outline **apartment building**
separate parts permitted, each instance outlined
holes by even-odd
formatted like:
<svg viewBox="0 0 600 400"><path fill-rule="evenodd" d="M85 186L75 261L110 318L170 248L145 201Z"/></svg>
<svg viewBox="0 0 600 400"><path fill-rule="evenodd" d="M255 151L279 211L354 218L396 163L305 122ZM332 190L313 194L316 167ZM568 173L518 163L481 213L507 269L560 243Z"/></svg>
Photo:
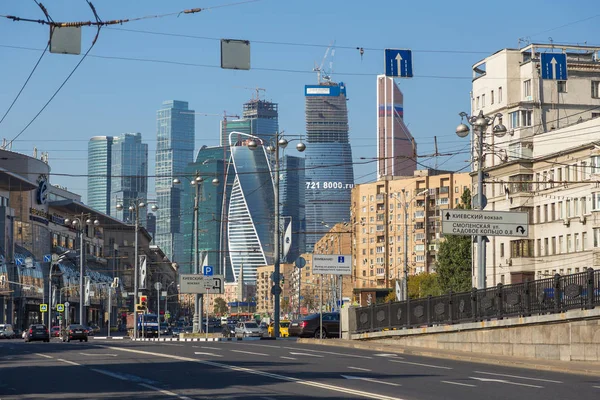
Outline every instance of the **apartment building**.
<svg viewBox="0 0 600 400"><path fill-rule="evenodd" d="M271 292L273 284L272 274L274 273L274 265L258 266L256 272L256 312L263 314L273 315L274 309L274 297ZM294 310L291 299L292 293L292 285L291 281L294 273L294 264L281 263L280 266L281 280L280 284L282 288L280 307L281 307L281 313L285 316Z"/></svg>
<svg viewBox="0 0 600 400"><path fill-rule="evenodd" d="M409 275L425 272L434 272L439 243L442 239L441 230L441 217L444 210L456 208L460 204L463 191L470 189L471 179L468 173L458 173L430 170L416 170L413 177L401 177L385 179L370 183L358 185L352 191L352 227L354 235L353 264L355 288L389 288L391 279L400 279L403 275L406 253L408 264ZM408 246L404 247L406 234Z"/></svg>

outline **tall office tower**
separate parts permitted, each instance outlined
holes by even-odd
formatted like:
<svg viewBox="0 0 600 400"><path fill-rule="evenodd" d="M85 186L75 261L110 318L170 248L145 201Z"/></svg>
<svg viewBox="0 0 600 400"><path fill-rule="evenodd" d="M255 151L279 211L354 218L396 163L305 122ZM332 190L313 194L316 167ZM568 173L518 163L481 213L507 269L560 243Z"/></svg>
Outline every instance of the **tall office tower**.
<svg viewBox="0 0 600 400"><path fill-rule="evenodd" d="M170 260L177 261L184 259L183 250L183 245L181 196L184 190L182 185L173 185L173 178L181 179L187 165L193 161L193 157L195 134L195 126L194 111L189 109L187 102L171 100L163 102L162 108L157 111L157 144L155 170L156 193L158 205L155 242L163 251Z"/></svg>
<svg viewBox="0 0 600 400"><path fill-rule="evenodd" d="M153 212L149 212L147 213L146 222L146 229L150 235L154 238L156 233L156 216Z"/></svg>
<svg viewBox="0 0 600 400"><path fill-rule="evenodd" d="M241 119L231 120L221 122L221 146L228 146L229 142L229 134L234 131L257 136L267 141L271 139L278 130L278 104L263 100L253 99L243 104L243 113Z"/></svg>
<svg viewBox="0 0 600 400"><path fill-rule="evenodd" d="M229 164L227 180L233 180L230 198L227 205L227 216L225 220L229 258L233 270L234 280L239 281L240 271L243 270L244 282L256 282L256 267L272 264L273 260L274 218L273 219L274 199L273 184L270 165L265 148L266 144L260 138L240 133L241 141L230 141L231 160ZM251 150L246 146L250 139L256 140L259 145L256 149Z"/></svg>
<svg viewBox="0 0 600 400"><path fill-rule="evenodd" d="M197 175L204 179L198 189L198 223L197 227L198 251L198 266L205 264L215 267L215 274L224 274L225 269L223 266L225 254L221 252L221 216L223 203L224 177L223 147L208 147L204 146L199 150L195 162L187 166L185 176L183 202L183 225L184 259L180 263L180 273L193 273L194 259L194 204L196 193L196 187L189 184ZM219 184L215 186L212 182L215 177L219 180Z"/></svg>
<svg viewBox="0 0 600 400"><path fill-rule="evenodd" d="M336 83L328 81L317 85L305 85L306 115L306 148L305 155L306 177L306 193L305 197L306 217L306 251L312 252L315 244L327 229L324 225L334 226L337 222L350 222L351 191L354 184L354 179L351 147L349 141L349 135L346 90L344 83Z"/></svg>
<svg viewBox="0 0 600 400"><path fill-rule="evenodd" d="M91 207L103 213L110 215L110 205L111 179L110 181L112 162L112 149L113 137L109 136L96 136L91 138L88 144L88 162L87 197L87 204Z"/></svg>
<svg viewBox="0 0 600 400"><path fill-rule="evenodd" d="M403 120L403 95L393 79L380 74L377 78L377 146L378 162L377 166L378 178L386 176L412 176L416 168L416 144L411 134Z"/></svg>
<svg viewBox="0 0 600 400"><path fill-rule="evenodd" d="M281 160L280 165L281 176L280 185L280 213L282 218L283 248L285 251L287 245L286 242L290 237L289 249L288 254L282 258L281 262L286 263L293 263L299 256L305 252L306 242L304 233L306 225L305 216L305 159L298 157L285 155Z"/></svg>
<svg viewBox="0 0 600 400"><path fill-rule="evenodd" d="M145 202L147 199L148 185L148 145L142 142L142 138L141 133L126 133L113 137L112 153L112 157L110 203L110 215L120 220L133 223L136 216L129 209L129 204L140 199ZM140 209L139 222L141 226L146 226L146 208ZM120 212L116 207L119 203L125 206Z"/></svg>

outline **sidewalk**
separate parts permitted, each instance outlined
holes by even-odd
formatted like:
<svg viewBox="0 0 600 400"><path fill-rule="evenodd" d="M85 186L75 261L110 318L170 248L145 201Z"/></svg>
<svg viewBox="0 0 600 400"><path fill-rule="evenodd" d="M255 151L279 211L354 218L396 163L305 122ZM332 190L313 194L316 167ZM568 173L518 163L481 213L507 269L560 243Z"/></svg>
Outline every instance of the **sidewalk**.
<svg viewBox="0 0 600 400"><path fill-rule="evenodd" d="M342 347L368 350L380 352L393 353L453 360L463 361L486 364L500 365L538 370L584 375L595 376L600 377L600 363L592 362L548 360L479 353L456 351L451 350L401 346L390 344L378 343L375 341L358 341L342 339L303 339L298 339L298 343L313 344Z"/></svg>

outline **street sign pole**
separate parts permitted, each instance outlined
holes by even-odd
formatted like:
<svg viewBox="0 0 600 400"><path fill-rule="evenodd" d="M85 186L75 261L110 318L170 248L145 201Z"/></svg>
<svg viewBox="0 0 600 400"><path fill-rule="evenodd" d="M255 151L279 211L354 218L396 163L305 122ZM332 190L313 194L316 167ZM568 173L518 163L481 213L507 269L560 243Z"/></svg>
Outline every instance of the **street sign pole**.
<svg viewBox="0 0 600 400"><path fill-rule="evenodd" d="M156 282L155 284L155 288L157 291L157 320L158 324L157 331L157 338L160 339L160 326L161 328L160 319L160 291L162 287L162 286L161 282Z"/></svg>
<svg viewBox="0 0 600 400"><path fill-rule="evenodd" d="M319 331L320 329L319 338L321 339L323 338L322 321L323 298L323 279L324 275L322 274L321 273L320 284L320 292L319 299L320 303L319 312L320 316L319 317Z"/></svg>
<svg viewBox="0 0 600 400"><path fill-rule="evenodd" d="M208 299L208 295L207 293L205 299L205 303L204 305L206 309L206 329L205 336L208 340L208 334L209 320Z"/></svg>
<svg viewBox="0 0 600 400"><path fill-rule="evenodd" d="M107 336L110 337L111 335L111 328L110 330L111 322L111 305L112 291L112 287L113 286L109 287L108 300L108 311L107 330Z"/></svg>

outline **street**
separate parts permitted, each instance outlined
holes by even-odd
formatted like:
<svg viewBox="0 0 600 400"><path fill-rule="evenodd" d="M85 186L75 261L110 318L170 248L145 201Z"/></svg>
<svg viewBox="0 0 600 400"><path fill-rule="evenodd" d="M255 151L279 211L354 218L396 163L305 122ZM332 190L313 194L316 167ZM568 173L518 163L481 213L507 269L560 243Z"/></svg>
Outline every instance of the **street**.
<svg viewBox="0 0 600 400"><path fill-rule="evenodd" d="M217 399L286 399L319 398L428 400L433 399L594 399L600 397L600 378L522 369L421 357L380 353L373 351L301 344L292 340L221 342L132 342L128 340L92 340L87 343L64 343L54 340L50 343L25 343L20 340L0 340L0 399Z"/></svg>

